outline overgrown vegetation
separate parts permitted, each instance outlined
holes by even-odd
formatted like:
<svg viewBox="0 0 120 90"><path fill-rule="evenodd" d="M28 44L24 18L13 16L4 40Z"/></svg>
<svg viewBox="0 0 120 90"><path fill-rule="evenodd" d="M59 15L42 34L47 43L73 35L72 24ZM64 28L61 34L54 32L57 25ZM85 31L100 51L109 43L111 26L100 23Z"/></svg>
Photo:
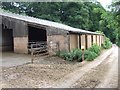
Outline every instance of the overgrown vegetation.
<svg viewBox="0 0 120 90"><path fill-rule="evenodd" d="M92 44L94 45L87 50L95 53L98 55L100 55L101 47L95 44Z"/></svg>
<svg viewBox="0 0 120 90"><path fill-rule="evenodd" d="M110 39L106 37L106 36L103 32L99 31L96 31L96 33L100 33L100 34L104 35L104 41L102 45L103 50L104 49L108 49L112 47L112 43Z"/></svg>
<svg viewBox="0 0 120 90"><path fill-rule="evenodd" d="M101 47L95 44L93 44L92 47L91 47L84 51L86 52L84 54L85 60L90 61L94 60L97 56L99 56L101 51Z"/></svg>
<svg viewBox="0 0 120 90"><path fill-rule="evenodd" d="M56 55L66 60L70 61L74 61L75 60L81 62L82 60L82 50L80 49L74 49L70 52L65 51L57 52ZM101 50L100 46L99 46L95 44L93 46L88 49L84 51L84 59L88 61L92 61L93 60L99 55Z"/></svg>
<svg viewBox="0 0 120 90"><path fill-rule="evenodd" d="M82 50L80 49L74 49L70 52L64 51L60 51L56 53L57 56L64 59L65 60L71 61L75 61L75 60L79 62L83 61L82 60ZM92 61L93 60L100 55L101 51L101 47L96 44L93 44L91 47L84 51L84 59L88 61ZM105 37L104 43L102 45L103 50L104 49L108 49L112 47L112 44L109 38Z"/></svg>
<svg viewBox="0 0 120 90"><path fill-rule="evenodd" d="M56 53L56 55L66 60L71 61L75 60L80 61L82 60L82 51L79 49L74 49L70 52L64 51L60 51Z"/></svg>
<svg viewBox="0 0 120 90"><path fill-rule="evenodd" d="M85 55L84 53L85 57L85 60L90 61L94 60L98 55L94 52L87 50L85 50Z"/></svg>
<svg viewBox="0 0 120 90"><path fill-rule="evenodd" d="M102 46L104 49L108 49L113 46L112 45L112 44L109 38L105 37L104 42L102 45Z"/></svg>

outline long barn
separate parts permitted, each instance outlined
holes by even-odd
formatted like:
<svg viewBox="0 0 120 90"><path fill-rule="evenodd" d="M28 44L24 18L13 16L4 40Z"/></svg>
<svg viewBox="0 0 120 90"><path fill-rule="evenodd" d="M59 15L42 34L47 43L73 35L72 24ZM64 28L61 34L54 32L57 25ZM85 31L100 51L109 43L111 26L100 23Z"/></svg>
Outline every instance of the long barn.
<svg viewBox="0 0 120 90"><path fill-rule="evenodd" d="M31 42L49 42L48 44L50 44L50 42L57 42L59 43L59 49L61 50L65 50L69 51L75 48L80 48L84 46L85 48L86 49L92 46L92 44L97 43L100 47L104 40L104 36L101 34L93 32L87 31L80 29L75 28L62 24L46 20L34 18L32 17L26 16L10 13L0 12L0 20L1 20L0 24L1 28L0 33L0 41L1 39L0 47L2 50L3 51L13 51L16 53L28 53L28 43Z"/></svg>

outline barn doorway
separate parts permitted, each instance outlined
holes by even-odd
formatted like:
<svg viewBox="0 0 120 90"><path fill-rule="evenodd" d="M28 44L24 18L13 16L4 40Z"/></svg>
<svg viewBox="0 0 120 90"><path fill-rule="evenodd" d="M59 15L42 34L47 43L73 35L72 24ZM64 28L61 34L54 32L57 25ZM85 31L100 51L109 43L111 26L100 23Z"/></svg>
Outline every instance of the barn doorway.
<svg viewBox="0 0 120 90"><path fill-rule="evenodd" d="M29 32L28 36L29 42L46 42L47 41L46 30L41 28L31 27L33 26L28 26L28 31L29 29L28 33Z"/></svg>
<svg viewBox="0 0 120 90"><path fill-rule="evenodd" d="M46 30L44 28L40 28L32 26L28 26L28 53L31 53L31 51L34 51L38 53L42 53L47 52L47 39Z"/></svg>
<svg viewBox="0 0 120 90"><path fill-rule="evenodd" d="M13 33L13 29L3 28L2 26L2 51L14 51L14 46Z"/></svg>

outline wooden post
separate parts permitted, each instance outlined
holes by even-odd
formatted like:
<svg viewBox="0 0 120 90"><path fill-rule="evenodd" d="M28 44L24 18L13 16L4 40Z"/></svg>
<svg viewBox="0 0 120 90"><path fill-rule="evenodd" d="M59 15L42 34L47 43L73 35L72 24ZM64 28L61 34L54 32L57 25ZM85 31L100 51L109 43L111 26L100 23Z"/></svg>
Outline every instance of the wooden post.
<svg viewBox="0 0 120 90"><path fill-rule="evenodd" d="M81 47L82 51L82 63L84 60L84 46Z"/></svg>
<svg viewBox="0 0 120 90"><path fill-rule="evenodd" d="M84 60L84 49L82 49L82 63Z"/></svg>
<svg viewBox="0 0 120 90"><path fill-rule="evenodd" d="M59 41L55 44L57 44L57 52L61 52L60 51Z"/></svg>
<svg viewBox="0 0 120 90"><path fill-rule="evenodd" d="M31 43L31 63L33 63L34 57L33 45Z"/></svg>

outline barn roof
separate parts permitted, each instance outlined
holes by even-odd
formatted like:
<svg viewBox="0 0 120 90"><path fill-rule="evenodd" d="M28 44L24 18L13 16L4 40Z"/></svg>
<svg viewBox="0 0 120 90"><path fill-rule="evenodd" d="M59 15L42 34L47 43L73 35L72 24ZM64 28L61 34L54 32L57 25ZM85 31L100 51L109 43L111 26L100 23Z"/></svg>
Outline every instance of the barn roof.
<svg viewBox="0 0 120 90"><path fill-rule="evenodd" d="M59 23L46 20L36 18L28 16L16 14L4 12L0 12L0 15L3 16L9 17L12 18L19 20L21 20L27 22L36 24L40 25L44 25L45 26L57 28L65 30L71 32L76 33L80 33L93 34L99 34L99 33L88 31L76 28L71 27L67 25Z"/></svg>

